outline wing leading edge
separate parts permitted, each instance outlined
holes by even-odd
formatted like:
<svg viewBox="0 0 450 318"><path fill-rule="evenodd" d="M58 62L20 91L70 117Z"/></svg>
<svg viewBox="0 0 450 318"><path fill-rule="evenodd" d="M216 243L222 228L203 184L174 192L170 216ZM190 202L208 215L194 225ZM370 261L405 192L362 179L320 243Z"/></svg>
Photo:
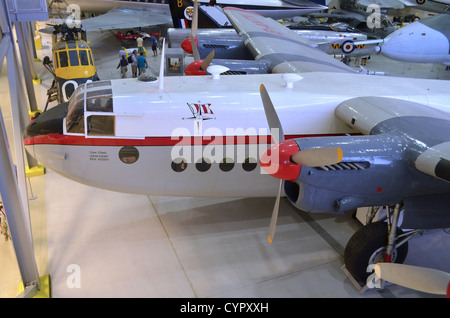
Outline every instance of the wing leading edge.
<svg viewBox="0 0 450 318"><path fill-rule="evenodd" d="M401 136L409 141L406 159L413 162L416 169L435 178L450 182L450 114L418 103L386 97L357 97L346 101L340 104L335 111L336 116L348 125L365 134L372 134L393 133Z"/></svg>

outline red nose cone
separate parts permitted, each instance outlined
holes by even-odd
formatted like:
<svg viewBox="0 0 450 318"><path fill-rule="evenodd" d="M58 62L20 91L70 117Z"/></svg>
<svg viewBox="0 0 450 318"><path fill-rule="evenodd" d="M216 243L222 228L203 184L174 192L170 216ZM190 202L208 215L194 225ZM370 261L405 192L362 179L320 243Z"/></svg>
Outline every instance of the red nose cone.
<svg viewBox="0 0 450 318"><path fill-rule="evenodd" d="M201 69L201 65L203 62L203 60L199 60L189 64L185 69L185 74L188 75L206 75L206 71L205 71Z"/></svg>
<svg viewBox="0 0 450 318"><path fill-rule="evenodd" d="M190 38L187 38L182 42L181 47L185 52L189 54L193 54L192 46ZM198 46L198 42L197 38L194 38L197 48Z"/></svg>
<svg viewBox="0 0 450 318"><path fill-rule="evenodd" d="M293 163L290 159L292 155L300 151L299 147L295 141L291 139L292 140L286 140L280 143L274 145L267 149L265 153L261 156L260 160L260 164L263 169L272 176L276 178L285 180L294 181L298 178L301 169L301 165Z"/></svg>

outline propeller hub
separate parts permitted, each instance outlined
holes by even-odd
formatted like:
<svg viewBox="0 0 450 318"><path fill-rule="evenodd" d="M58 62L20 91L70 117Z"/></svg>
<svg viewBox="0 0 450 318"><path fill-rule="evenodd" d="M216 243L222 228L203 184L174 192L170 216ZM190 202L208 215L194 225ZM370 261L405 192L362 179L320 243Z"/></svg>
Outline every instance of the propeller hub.
<svg viewBox="0 0 450 318"><path fill-rule="evenodd" d="M301 169L301 165L291 162L291 156L296 153L300 151L298 145L293 139L283 141L268 148L260 158L260 165L266 172L274 177L279 179L291 181L295 181L298 177L300 173Z"/></svg>
<svg viewBox="0 0 450 318"><path fill-rule="evenodd" d="M193 54L192 44L190 38L186 38L186 39L182 41L181 46L181 47L185 52L189 54ZM196 37L195 36L194 40L197 46L198 46L198 41Z"/></svg>

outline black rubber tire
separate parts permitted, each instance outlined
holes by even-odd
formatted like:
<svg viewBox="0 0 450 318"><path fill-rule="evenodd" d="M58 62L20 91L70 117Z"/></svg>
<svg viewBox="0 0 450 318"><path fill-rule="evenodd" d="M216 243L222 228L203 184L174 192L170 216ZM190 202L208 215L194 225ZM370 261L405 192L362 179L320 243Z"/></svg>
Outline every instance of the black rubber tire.
<svg viewBox="0 0 450 318"><path fill-rule="evenodd" d="M345 267L358 282L365 284L368 276L371 274L366 271L369 264L373 262L373 256L378 250L377 257L377 261L383 261L388 239L388 226L386 222L376 222L374 223L370 223L359 230L351 237L346 246L344 253L344 257ZM408 253L408 244L407 242L393 251L392 260L390 261L397 263L403 263ZM397 227L397 235L403 234L402 230Z"/></svg>

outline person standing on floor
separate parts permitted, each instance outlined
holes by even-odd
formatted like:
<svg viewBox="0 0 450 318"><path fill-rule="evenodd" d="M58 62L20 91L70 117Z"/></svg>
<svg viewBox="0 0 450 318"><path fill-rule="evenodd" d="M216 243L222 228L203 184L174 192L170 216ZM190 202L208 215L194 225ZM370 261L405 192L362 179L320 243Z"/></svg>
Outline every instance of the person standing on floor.
<svg viewBox="0 0 450 318"><path fill-rule="evenodd" d="M137 50L134 50L131 55L132 64L131 62L132 76L133 78L137 77L137 72L138 62L137 58L138 60Z"/></svg>
<svg viewBox="0 0 450 318"><path fill-rule="evenodd" d="M136 39L137 43L138 52L139 54L144 52L143 43L143 38L141 37L139 37Z"/></svg>
<svg viewBox="0 0 450 318"><path fill-rule="evenodd" d="M120 66L121 70L121 78L126 78L127 67L128 63L127 59L125 55L122 55L122 56L117 67L117 70Z"/></svg>
<svg viewBox="0 0 450 318"><path fill-rule="evenodd" d="M157 56L157 46L158 42L155 36L153 34L151 38L151 40L150 38L152 45L152 49L154 57L155 56Z"/></svg>
<svg viewBox="0 0 450 318"><path fill-rule="evenodd" d="M148 64L146 59L143 55L143 53L142 51L137 59L138 63L139 76L140 75L146 72L147 67L148 69Z"/></svg>
<svg viewBox="0 0 450 318"><path fill-rule="evenodd" d="M119 51L119 58L123 57L121 56L124 55L126 56L127 54L125 47L121 47L121 49Z"/></svg>

